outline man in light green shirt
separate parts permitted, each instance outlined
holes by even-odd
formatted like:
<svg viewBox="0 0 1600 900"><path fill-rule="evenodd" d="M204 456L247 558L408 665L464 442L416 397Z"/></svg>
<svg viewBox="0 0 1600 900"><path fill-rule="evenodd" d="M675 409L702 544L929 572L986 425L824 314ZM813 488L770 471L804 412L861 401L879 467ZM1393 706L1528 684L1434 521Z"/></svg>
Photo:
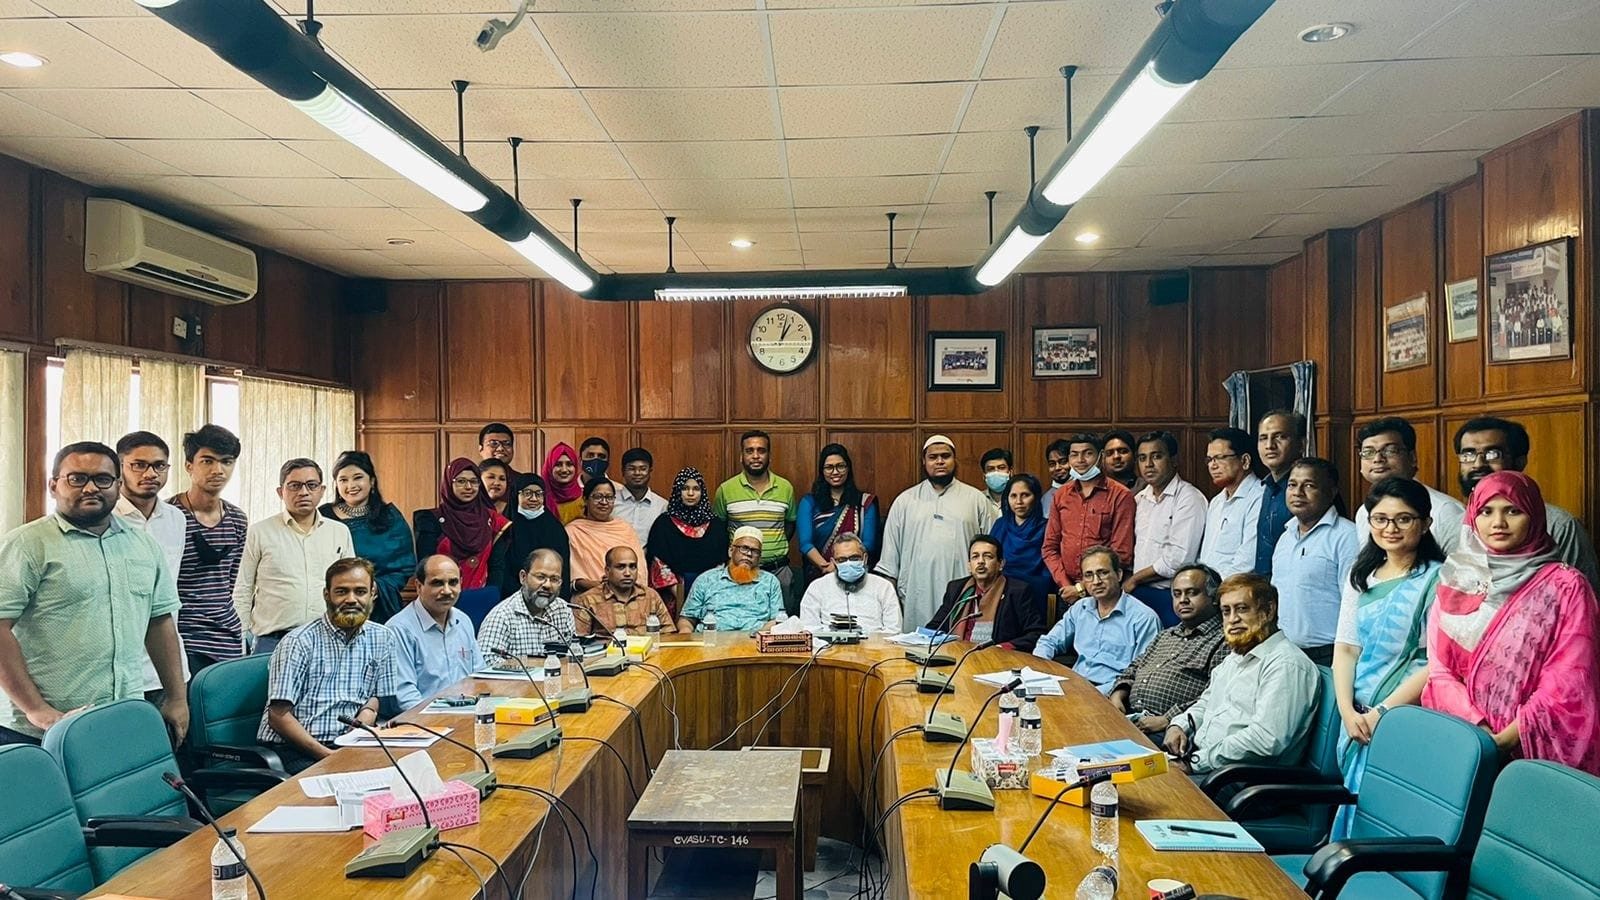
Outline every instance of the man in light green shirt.
<svg viewBox="0 0 1600 900"><path fill-rule="evenodd" d="M765 431L751 430L741 436L741 472L719 485L714 495L713 514L725 520L730 532L744 526L758 528L763 536L760 568L775 575L783 591L785 606L791 614L798 610L798 601L791 590L793 572L789 564L790 536L796 520L796 497L792 483L770 471L770 438Z"/></svg>
<svg viewBox="0 0 1600 900"><path fill-rule="evenodd" d="M118 495L120 463L113 449L95 442L79 442L63 447L54 460L50 485L57 512L20 527L0 540L0 690L8 702L0 711L0 742L35 741L62 717L86 707L144 695L143 663L146 653L154 664L164 691L161 712L180 742L187 730L189 717L175 618L179 605L174 576L155 541L144 532L124 525L112 512Z"/></svg>

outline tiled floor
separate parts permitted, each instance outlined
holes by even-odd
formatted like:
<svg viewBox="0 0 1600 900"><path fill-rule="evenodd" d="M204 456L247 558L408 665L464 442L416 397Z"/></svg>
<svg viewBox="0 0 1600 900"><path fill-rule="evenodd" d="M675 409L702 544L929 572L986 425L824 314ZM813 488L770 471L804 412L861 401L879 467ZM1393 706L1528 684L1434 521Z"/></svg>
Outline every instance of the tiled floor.
<svg viewBox="0 0 1600 900"><path fill-rule="evenodd" d="M857 890L856 864L860 855L858 850L849 844L821 837L819 841L817 864L814 872L805 873L804 884L807 888L803 895L804 900L848 900ZM776 896L775 871L762 871L757 879L753 896L757 900L770 900Z"/></svg>
<svg viewBox="0 0 1600 900"><path fill-rule="evenodd" d="M754 900L773 900L776 896L775 871L756 871L754 854L742 859L737 853L722 852L717 854L715 864L699 853L688 866L669 865L669 872L655 886L651 893L652 900L677 900L681 898L750 898ZM860 853L849 844L823 838L819 842L816 870L804 874L804 900L848 900L856 893L858 878L855 870Z"/></svg>

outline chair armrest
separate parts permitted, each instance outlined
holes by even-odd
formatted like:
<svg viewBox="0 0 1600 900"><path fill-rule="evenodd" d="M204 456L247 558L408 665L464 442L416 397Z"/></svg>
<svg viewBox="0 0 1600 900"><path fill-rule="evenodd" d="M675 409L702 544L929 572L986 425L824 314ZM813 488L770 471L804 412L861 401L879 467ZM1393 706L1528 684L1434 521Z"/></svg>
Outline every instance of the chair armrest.
<svg viewBox="0 0 1600 900"><path fill-rule="evenodd" d="M266 768L225 768L205 768L196 770L186 779L203 793L214 790L257 789L264 792L290 779L289 775L283 771Z"/></svg>
<svg viewBox="0 0 1600 900"><path fill-rule="evenodd" d="M1463 855L1458 848L1436 837L1392 837L1388 838L1358 838L1330 843L1315 852L1304 866L1307 893L1316 898L1335 898L1352 876L1363 872L1428 871L1450 871L1470 862L1470 858Z"/></svg>
<svg viewBox="0 0 1600 900"><path fill-rule="evenodd" d="M207 748L204 754L212 760L243 763L253 767L287 771L278 753L270 748L257 745L245 746L214 744Z"/></svg>
<svg viewBox="0 0 1600 900"><path fill-rule="evenodd" d="M82 895L69 891L51 890L36 888L29 888L6 885L0 885L0 898L7 900L14 896L26 900L78 900Z"/></svg>
<svg viewBox="0 0 1600 900"><path fill-rule="evenodd" d="M90 818L82 829L86 844L92 847L136 847L159 848L166 847L204 827L202 823L186 817L162 816L112 816Z"/></svg>
<svg viewBox="0 0 1600 900"><path fill-rule="evenodd" d="M1252 812L1260 816L1271 813L1263 807L1355 804L1357 797L1342 785L1324 784L1257 784L1245 788L1237 792L1222 805L1223 811L1233 819L1248 818Z"/></svg>
<svg viewBox="0 0 1600 900"><path fill-rule="evenodd" d="M1328 783L1314 770L1302 767L1278 766L1244 763L1236 763L1222 766L1200 777L1196 782L1198 787L1209 796L1214 797L1220 788L1232 785L1244 787L1260 784L1280 785L1289 784L1311 784Z"/></svg>

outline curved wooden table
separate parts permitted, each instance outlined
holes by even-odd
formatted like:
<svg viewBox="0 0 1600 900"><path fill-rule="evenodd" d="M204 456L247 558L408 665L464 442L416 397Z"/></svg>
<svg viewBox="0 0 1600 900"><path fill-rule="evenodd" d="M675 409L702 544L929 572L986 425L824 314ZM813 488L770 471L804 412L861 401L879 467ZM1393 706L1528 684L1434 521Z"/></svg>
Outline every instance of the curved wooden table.
<svg viewBox="0 0 1600 900"><path fill-rule="evenodd" d="M826 649L807 673L789 683L782 700L793 699L758 737L767 713L741 726L771 699L807 659L805 654L760 654L746 633L716 633L700 645L674 646L671 637L648 660L671 674L671 687L641 668L593 681L595 692L638 708L652 762L673 743L673 721L666 711L675 690L680 746L688 750L756 744L830 747L832 759L823 818L825 835L858 841L862 823L855 798L884 736L924 720L934 697L895 683L917 673L900 648L880 640ZM253 866L274 899L326 896L465 898L482 896L476 878L452 855L438 852L406 880L347 880L342 866L368 843L360 834L243 834L276 806L332 803L305 798L295 779L264 794L221 819L239 830ZM998 791L994 812L941 811L933 798L908 801L891 817L886 830L892 897L964 898L968 865L995 841L1017 847L1047 803L1026 791ZM1265 854L1155 853L1132 826L1140 818L1224 818L1183 774L1171 773L1121 787L1121 897L1142 897L1147 880L1168 876L1191 882L1199 892L1254 898L1302 898L1303 894ZM592 740L566 740L558 750L532 760L491 759L500 782L552 789L576 810L587 825L600 868L596 898L626 896L626 818L634 799L618 759ZM484 802L480 825L444 832L444 840L475 846L500 860L514 885L539 847L525 897L566 898L574 875L559 818L542 830L548 804L533 794L502 788ZM135 863L95 891L162 898L208 898L211 833L208 829ZM1074 675L1064 685L1065 696L1042 698L1045 748L1138 736L1137 731L1086 682ZM1088 810L1061 804L1028 850L1049 877L1048 898L1067 896L1098 857L1088 844ZM927 743L912 732L884 751L873 817L900 795L933 785L933 769L947 766L956 745ZM646 772L632 715L619 704L600 700L586 713L561 716L566 737L605 740L623 756L642 791ZM992 690L971 676L1026 664L1049 669L1053 664L1011 651L990 648L972 655L939 708L972 718ZM376 749L342 749L303 775L374 768L387 762ZM441 741L428 750L444 778L479 767L475 756ZM416 720L471 744L471 710L459 715L426 715ZM446 693L490 691L498 695L532 696L533 688L523 681L469 681ZM589 866L582 833L573 823L579 866L586 873L579 896L587 896ZM878 709L869 747L856 727ZM992 735L996 712L993 703L976 735ZM490 898L507 892L487 870ZM521 726L501 725L500 739L511 737ZM468 855L482 871L488 862Z"/></svg>

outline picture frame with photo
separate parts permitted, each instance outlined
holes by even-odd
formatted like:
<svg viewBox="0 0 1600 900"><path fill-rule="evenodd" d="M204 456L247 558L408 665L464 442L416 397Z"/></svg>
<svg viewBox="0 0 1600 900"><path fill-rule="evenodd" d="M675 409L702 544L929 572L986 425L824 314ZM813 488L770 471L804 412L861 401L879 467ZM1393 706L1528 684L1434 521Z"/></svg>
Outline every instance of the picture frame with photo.
<svg viewBox="0 0 1600 900"><path fill-rule="evenodd" d="M1424 366L1429 362L1429 339L1427 323L1428 294L1424 293L1384 309L1384 372L1390 372Z"/></svg>
<svg viewBox="0 0 1600 900"><path fill-rule="evenodd" d="M927 340L928 375L926 389L930 391L998 391L1003 390L1005 335L1002 331L930 331Z"/></svg>
<svg viewBox="0 0 1600 900"><path fill-rule="evenodd" d="M1056 326L1035 326L1032 330L1031 353L1033 378L1038 379L1084 377L1098 377L1101 373L1100 327L1096 325L1060 325Z"/></svg>
<svg viewBox="0 0 1600 900"><path fill-rule="evenodd" d="M1446 307L1449 316L1448 340L1451 344L1478 339L1479 334L1479 279L1474 277L1445 285Z"/></svg>
<svg viewBox="0 0 1600 900"><path fill-rule="evenodd" d="M1485 282L1489 363L1498 364L1569 358L1572 354L1571 313L1572 272L1572 238L1561 238L1486 257Z"/></svg>

